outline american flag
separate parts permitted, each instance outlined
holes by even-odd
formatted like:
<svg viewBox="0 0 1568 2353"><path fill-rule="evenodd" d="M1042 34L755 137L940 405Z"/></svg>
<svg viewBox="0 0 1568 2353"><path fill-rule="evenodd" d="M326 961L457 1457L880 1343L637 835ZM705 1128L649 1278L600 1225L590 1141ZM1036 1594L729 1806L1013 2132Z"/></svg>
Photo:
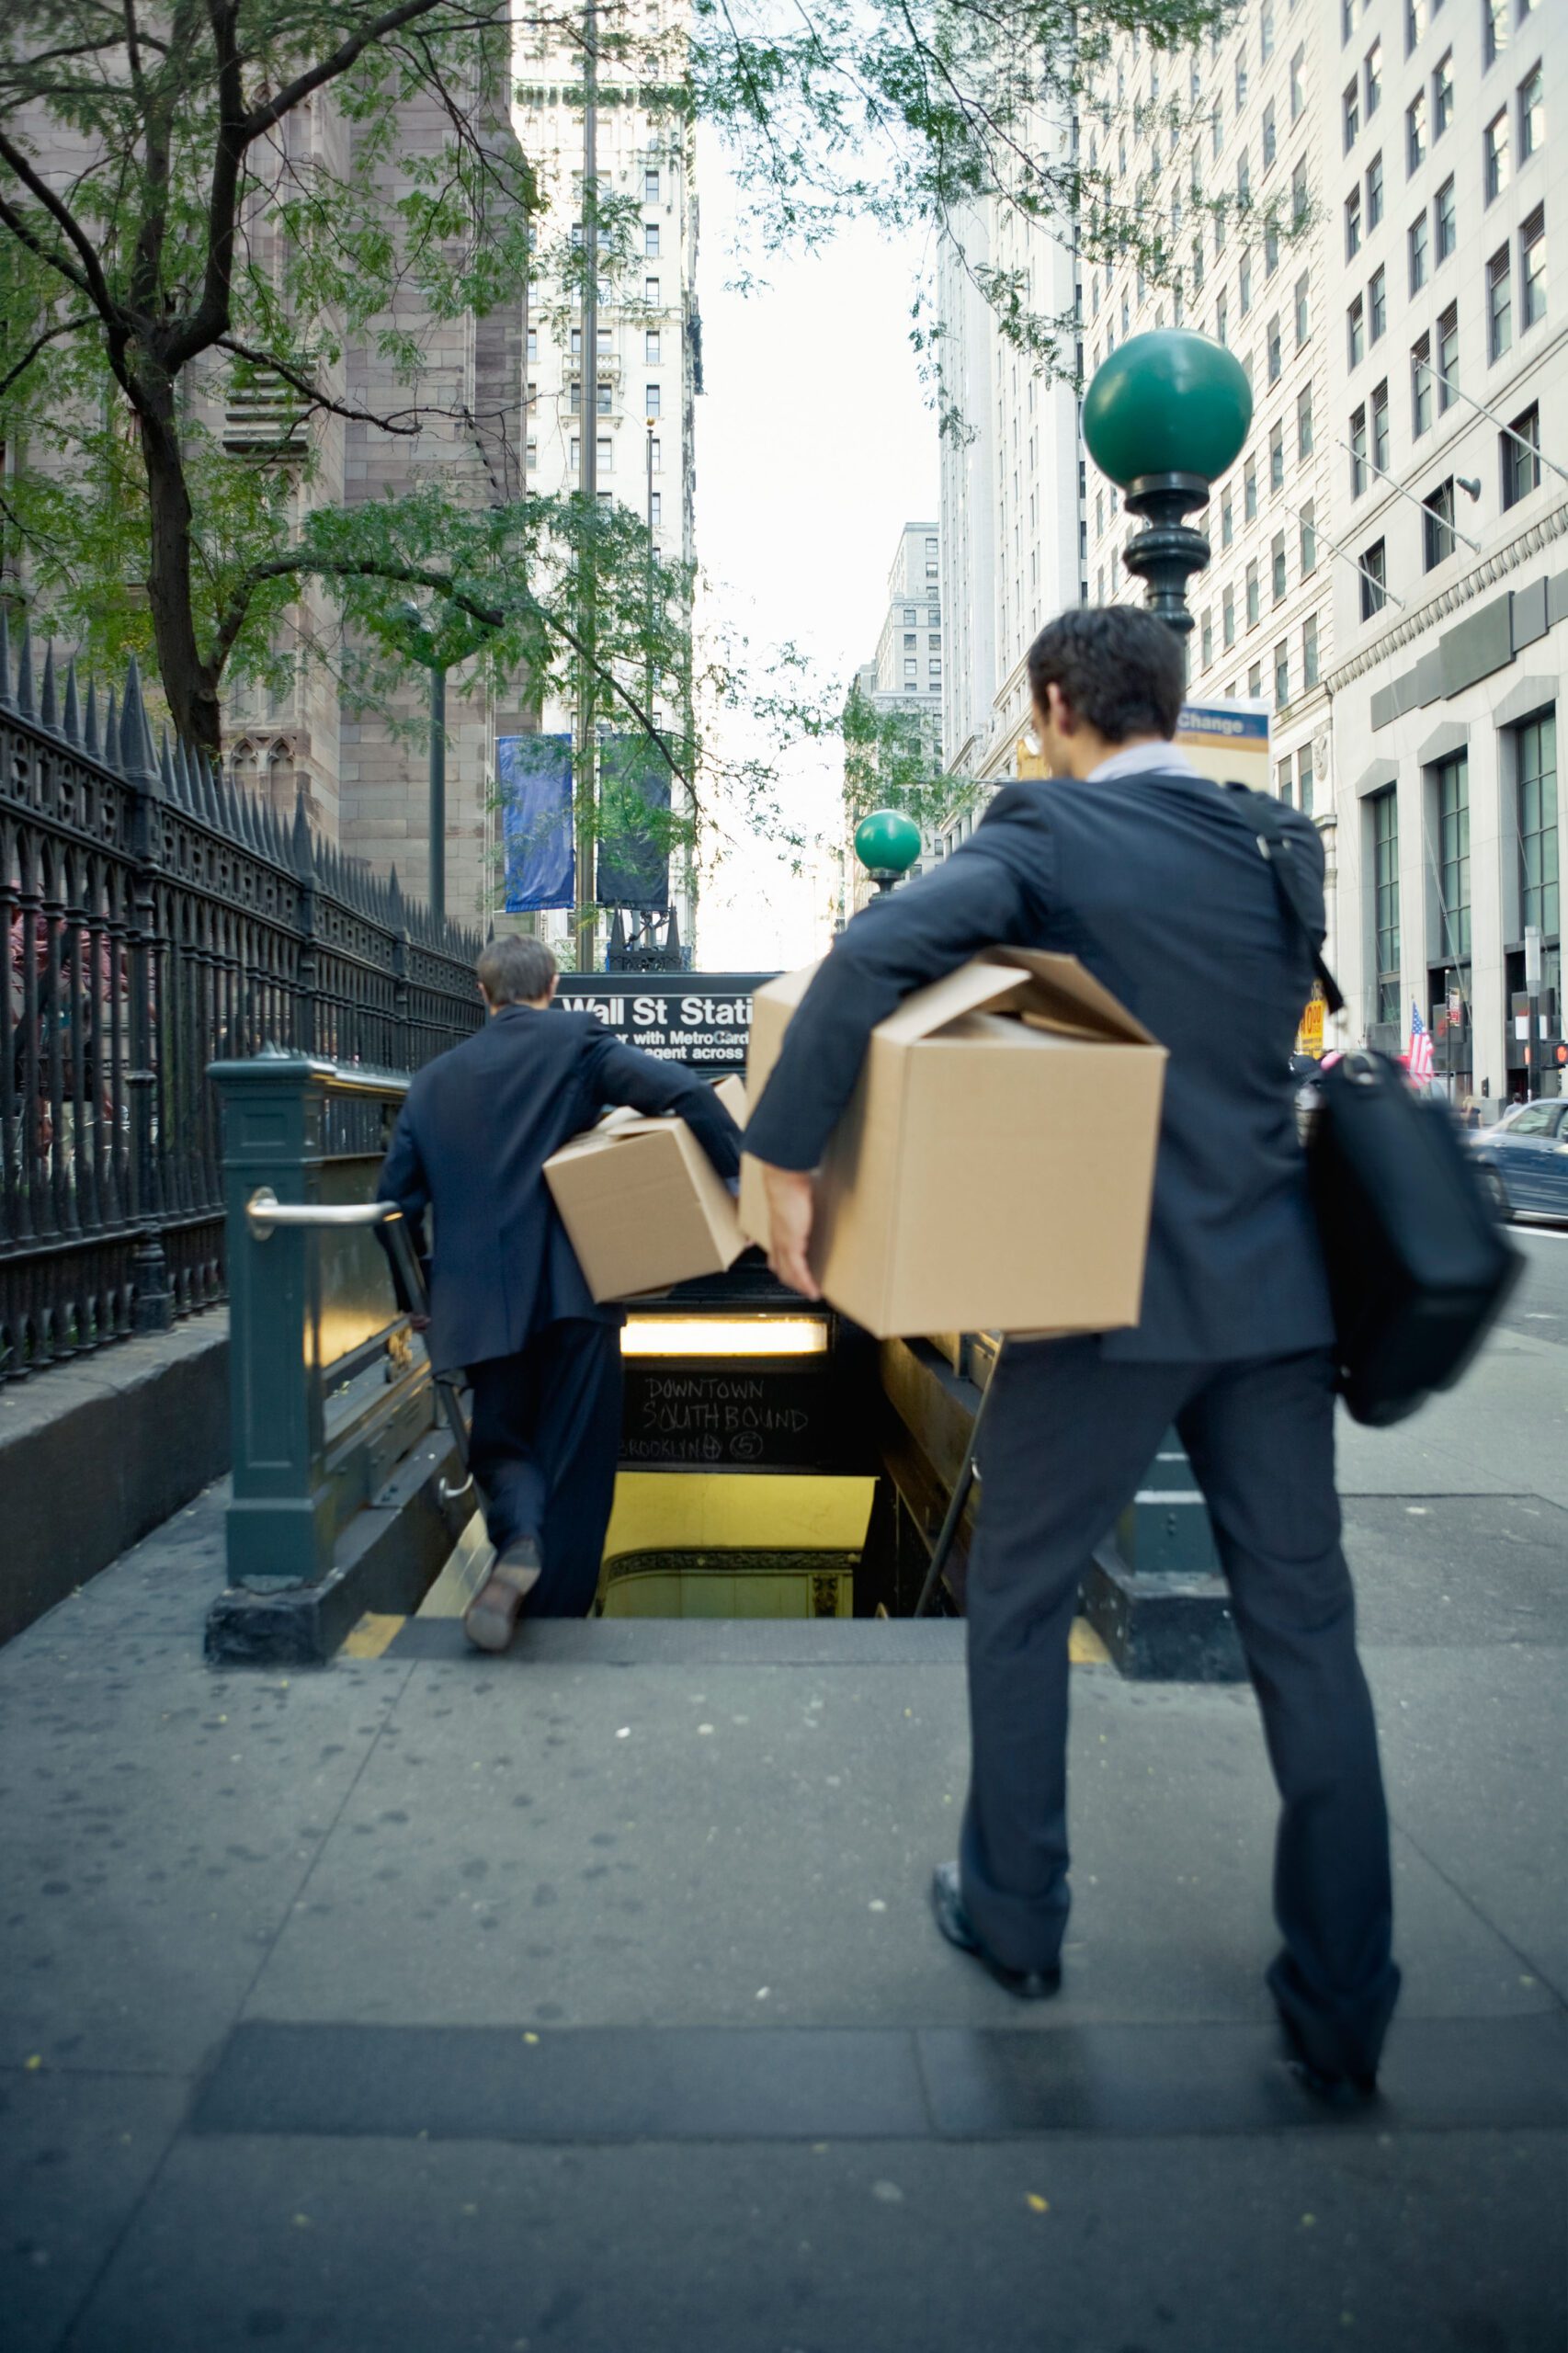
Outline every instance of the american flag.
<svg viewBox="0 0 1568 2353"><path fill-rule="evenodd" d="M1410 1080L1416 1085L1430 1083L1434 1074L1433 1040L1416 1006L1412 1004L1411 1035L1407 1063Z"/></svg>

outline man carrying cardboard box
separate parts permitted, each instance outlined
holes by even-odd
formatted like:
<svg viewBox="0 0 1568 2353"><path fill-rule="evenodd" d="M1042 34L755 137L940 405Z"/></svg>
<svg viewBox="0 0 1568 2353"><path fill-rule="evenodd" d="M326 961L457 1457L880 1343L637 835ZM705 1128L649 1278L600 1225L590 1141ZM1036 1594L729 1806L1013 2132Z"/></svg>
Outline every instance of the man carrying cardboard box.
<svg viewBox="0 0 1568 2353"><path fill-rule="evenodd" d="M542 941L511 936L489 942L477 961L478 983L490 1017L475 1035L425 1066L413 1079L379 1181L378 1196L401 1207L423 1259L426 1211L435 1214L427 1347L437 1373L465 1368L473 1396L470 1465L483 1495L495 1563L463 1620L471 1642L488 1651L506 1649L525 1598L534 1615L584 1616L592 1606L613 1497L621 1420L620 1307L595 1301L551 1197L543 1164L611 1105L683 1116L722 1179L737 1175L739 1128L716 1093L690 1072L623 1045L592 1014L551 1012L556 961Z"/></svg>
<svg viewBox="0 0 1568 2353"><path fill-rule="evenodd" d="M1283 1947L1268 1975L1296 2066L1310 2088L1341 2100L1369 2092L1395 1995L1387 1820L1371 1705L1358 1660L1334 1474L1335 1356L1326 1280L1293 1119L1289 1055L1313 976L1298 930L1287 926L1244 798L1198 776L1172 743L1185 692L1179 641L1149 613L1121 607L1070 610L1042 631L1028 654L1036 728L1051 776L1003 789L969 842L937 870L854 919L795 1013L744 1137L765 1176L773 1270L808 1298L819 1295L812 1256L814 1169L858 1084L870 1032L910 994L993 945L1069 951L1168 1052L1141 1313L1131 1328L1006 1347L979 1441L983 1499L966 1591L973 1769L958 1862L938 1868L932 1891L939 1928L1017 1995L1054 1993L1068 1909L1065 1777L1069 1630L1083 1567L1176 1424L1207 1498L1282 1799L1274 1892ZM1322 904L1323 850L1312 822L1285 811L1292 853L1313 904ZM986 1168L981 1165L954 1216L986 1216Z"/></svg>

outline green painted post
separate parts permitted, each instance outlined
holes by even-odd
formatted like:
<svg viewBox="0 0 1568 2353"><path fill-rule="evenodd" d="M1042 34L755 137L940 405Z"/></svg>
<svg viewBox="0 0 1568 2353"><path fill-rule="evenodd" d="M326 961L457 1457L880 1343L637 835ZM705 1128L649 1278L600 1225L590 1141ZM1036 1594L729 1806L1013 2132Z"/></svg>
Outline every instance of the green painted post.
<svg viewBox="0 0 1568 2353"><path fill-rule="evenodd" d="M324 1415L322 1379L320 1256L313 1233L280 1227L261 1243L251 1233L245 1206L257 1188L269 1187L280 1202L319 1202L328 1065L297 1055L264 1051L249 1061L215 1063L210 1072L222 1101L231 1326L231 1403L233 1492L225 1520L228 1575L231 1586L281 1587L319 1581L331 1568L335 1525L333 1489L324 1472Z"/></svg>

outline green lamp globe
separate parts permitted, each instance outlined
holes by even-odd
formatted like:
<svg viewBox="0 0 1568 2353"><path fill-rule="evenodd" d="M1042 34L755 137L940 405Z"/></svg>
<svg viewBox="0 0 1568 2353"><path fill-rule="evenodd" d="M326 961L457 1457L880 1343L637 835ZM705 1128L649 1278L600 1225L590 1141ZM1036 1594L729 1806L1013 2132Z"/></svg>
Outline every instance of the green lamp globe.
<svg viewBox="0 0 1568 2353"><path fill-rule="evenodd" d="M869 870L902 874L915 861L922 848L919 827L903 813L892 810L878 810L868 814L855 830L854 844L857 858Z"/></svg>
<svg viewBox="0 0 1568 2353"><path fill-rule="evenodd" d="M1228 470L1244 443L1252 417L1252 393L1242 366L1222 345L1188 331L1166 329L1142 334L1120 345L1096 372L1084 397L1082 418L1084 439L1097 467L1119 488L1150 475L1182 473L1211 482Z"/></svg>

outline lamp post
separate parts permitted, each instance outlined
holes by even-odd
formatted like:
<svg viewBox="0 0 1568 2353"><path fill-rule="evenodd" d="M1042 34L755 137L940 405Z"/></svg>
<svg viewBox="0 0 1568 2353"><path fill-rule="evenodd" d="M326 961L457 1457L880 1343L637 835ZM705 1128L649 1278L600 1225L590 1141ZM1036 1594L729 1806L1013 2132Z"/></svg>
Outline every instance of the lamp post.
<svg viewBox="0 0 1568 2353"><path fill-rule="evenodd" d="M1185 330L1159 330L1129 339L1096 372L1083 401L1083 438L1097 467L1121 490L1128 511L1143 525L1122 551L1127 568L1144 582L1146 607L1174 631L1185 650L1193 625L1187 584L1210 562L1210 542L1185 519L1208 503L1212 482L1236 460L1251 425L1253 397L1244 370L1224 347ZM1208 1516L1179 1439L1173 1430L1163 1441L1154 1463L1112 1539L1096 1552L1084 1588L1090 1620L1126 1672L1157 1678L1239 1679L1244 1671Z"/></svg>
<svg viewBox="0 0 1568 2353"><path fill-rule="evenodd" d="M410 600L400 608L400 616L409 628L415 658L429 674L428 857L428 903L433 915L443 918L446 912L445 849L446 749L446 665L435 658L434 637L420 608Z"/></svg>
<svg viewBox="0 0 1568 2353"><path fill-rule="evenodd" d="M855 854L870 876L879 897L892 891L921 853L922 838L918 826L901 812L884 808L869 813L857 827L854 836Z"/></svg>

